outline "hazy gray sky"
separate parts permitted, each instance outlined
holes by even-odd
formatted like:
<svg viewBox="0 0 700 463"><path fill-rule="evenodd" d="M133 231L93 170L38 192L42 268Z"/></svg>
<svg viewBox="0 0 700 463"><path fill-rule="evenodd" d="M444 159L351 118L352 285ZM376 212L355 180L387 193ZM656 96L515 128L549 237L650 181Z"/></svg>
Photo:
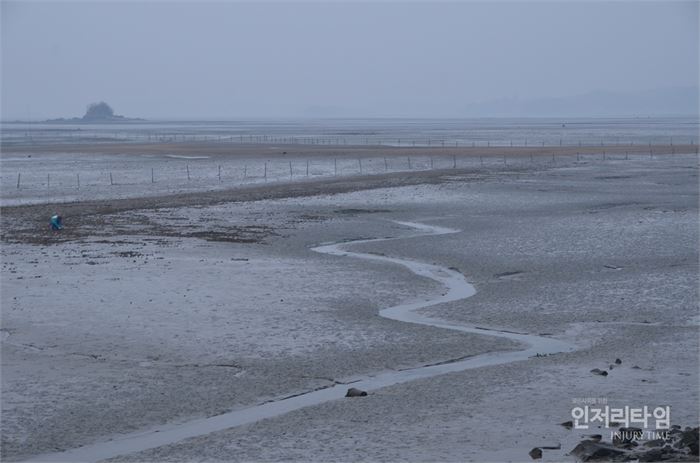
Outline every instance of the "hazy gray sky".
<svg viewBox="0 0 700 463"><path fill-rule="evenodd" d="M562 97L597 91L630 92L669 87L697 87L699 63L698 2L569 2L451 2L244 3L236 2L14 2L2 0L2 119L15 119L81 116L89 102L105 100L120 114L150 118L277 117L315 115L418 116L457 116L470 104L496 99Z"/></svg>

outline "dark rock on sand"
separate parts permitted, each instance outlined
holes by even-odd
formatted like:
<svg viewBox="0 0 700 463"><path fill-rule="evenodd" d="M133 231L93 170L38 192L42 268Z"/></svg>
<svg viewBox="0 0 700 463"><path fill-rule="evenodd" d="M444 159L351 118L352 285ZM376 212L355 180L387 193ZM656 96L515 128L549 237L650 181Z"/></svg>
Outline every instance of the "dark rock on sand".
<svg viewBox="0 0 700 463"><path fill-rule="evenodd" d="M622 362L621 359L618 358L615 360L615 364L619 365L623 363Z"/></svg>
<svg viewBox="0 0 700 463"><path fill-rule="evenodd" d="M657 462L662 460L664 455L663 449L657 448L645 452L638 455L638 460L641 462Z"/></svg>
<svg viewBox="0 0 700 463"><path fill-rule="evenodd" d="M358 397L367 396L367 392L365 391L360 390L356 388L349 388L347 392L345 397Z"/></svg>
<svg viewBox="0 0 700 463"><path fill-rule="evenodd" d="M567 421L560 424L560 425L564 427L569 430L573 428L573 422L571 421Z"/></svg>
<svg viewBox="0 0 700 463"><path fill-rule="evenodd" d="M638 445L637 440L643 439L643 432L640 428L632 427L620 427L618 431L615 435L612 440L613 445L621 448L630 449Z"/></svg>
<svg viewBox="0 0 700 463"><path fill-rule="evenodd" d="M663 447L665 443L665 439L654 439L656 440L651 440L644 443L643 445L647 447Z"/></svg>
<svg viewBox="0 0 700 463"><path fill-rule="evenodd" d="M626 452L608 444L592 441L594 440L582 440L570 453L584 462L590 461L601 460L613 461L623 458Z"/></svg>
<svg viewBox="0 0 700 463"><path fill-rule="evenodd" d="M696 427L697 428L690 429L686 428L686 430L681 433L680 439L676 442L675 446L678 448L682 448L687 447L691 455L699 455L699 450L700 428Z"/></svg>
<svg viewBox="0 0 700 463"><path fill-rule="evenodd" d="M606 376L608 375L608 372L597 368L593 369L590 372L597 375Z"/></svg>
<svg viewBox="0 0 700 463"><path fill-rule="evenodd" d="M674 425L669 431L669 438L652 440L645 442L641 442L643 435L641 428L631 427L621 427L617 436L613 437L613 445L588 439L582 441L570 454L582 461L631 461L650 462L655 461L698 462L698 443L700 439L700 427L692 428L688 427L682 432L679 426Z"/></svg>
<svg viewBox="0 0 700 463"><path fill-rule="evenodd" d="M536 447L537 448L533 448L529 453L529 455L533 460L540 459L541 459L543 454L541 449Z"/></svg>

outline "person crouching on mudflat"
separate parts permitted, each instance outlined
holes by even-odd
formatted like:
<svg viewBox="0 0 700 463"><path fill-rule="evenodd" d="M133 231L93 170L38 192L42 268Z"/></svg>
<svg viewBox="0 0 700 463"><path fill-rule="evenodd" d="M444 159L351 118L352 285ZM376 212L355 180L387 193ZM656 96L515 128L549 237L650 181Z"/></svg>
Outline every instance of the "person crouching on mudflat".
<svg viewBox="0 0 700 463"><path fill-rule="evenodd" d="M50 221L50 225L52 230L61 230L63 227L62 221L62 217L56 213L51 217Z"/></svg>

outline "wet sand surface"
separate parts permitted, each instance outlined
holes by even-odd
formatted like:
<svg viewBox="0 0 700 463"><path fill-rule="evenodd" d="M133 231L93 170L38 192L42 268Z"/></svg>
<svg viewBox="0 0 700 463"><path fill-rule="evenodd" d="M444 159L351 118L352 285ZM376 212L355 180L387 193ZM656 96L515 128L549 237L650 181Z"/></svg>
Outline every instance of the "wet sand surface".
<svg viewBox="0 0 700 463"><path fill-rule="evenodd" d="M495 173L464 169L341 179L167 197L73 204L64 212L68 228L61 235L33 234L47 206L3 207L3 458L15 460L93 443L121 434L208 416L380 372L522 348L513 341L387 320L376 315L381 308L441 293L441 285L389 263L320 255L310 249L320 243L398 236L407 231L391 220L412 221L459 229L460 233L353 245L355 250L457 268L478 291L473 297L423 309L421 314L450 321L549 336L576 344L575 352L440 376L380 389L361 399L343 399L120 458L126 461L257 460L524 460L532 446L563 443L562 451L545 452L545 460L559 461L582 435L557 425L569 419L574 398L603 397L616 406L670 405L674 424L698 424L697 157L686 155L645 160L585 162L565 167L518 168ZM607 368L617 357L624 361L605 377L591 375L591 368Z"/></svg>

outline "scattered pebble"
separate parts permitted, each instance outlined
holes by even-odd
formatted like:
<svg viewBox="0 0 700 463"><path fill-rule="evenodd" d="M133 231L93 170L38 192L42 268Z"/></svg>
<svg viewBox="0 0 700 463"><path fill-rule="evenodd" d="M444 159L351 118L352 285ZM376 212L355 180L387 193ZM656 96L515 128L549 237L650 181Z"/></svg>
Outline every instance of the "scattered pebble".
<svg viewBox="0 0 700 463"><path fill-rule="evenodd" d="M349 388L347 392L345 397L357 397L366 396L368 395L366 391L363 391L356 388Z"/></svg>
<svg viewBox="0 0 700 463"><path fill-rule="evenodd" d="M541 449L536 447L529 452L529 456L534 460L541 459L543 454Z"/></svg>

